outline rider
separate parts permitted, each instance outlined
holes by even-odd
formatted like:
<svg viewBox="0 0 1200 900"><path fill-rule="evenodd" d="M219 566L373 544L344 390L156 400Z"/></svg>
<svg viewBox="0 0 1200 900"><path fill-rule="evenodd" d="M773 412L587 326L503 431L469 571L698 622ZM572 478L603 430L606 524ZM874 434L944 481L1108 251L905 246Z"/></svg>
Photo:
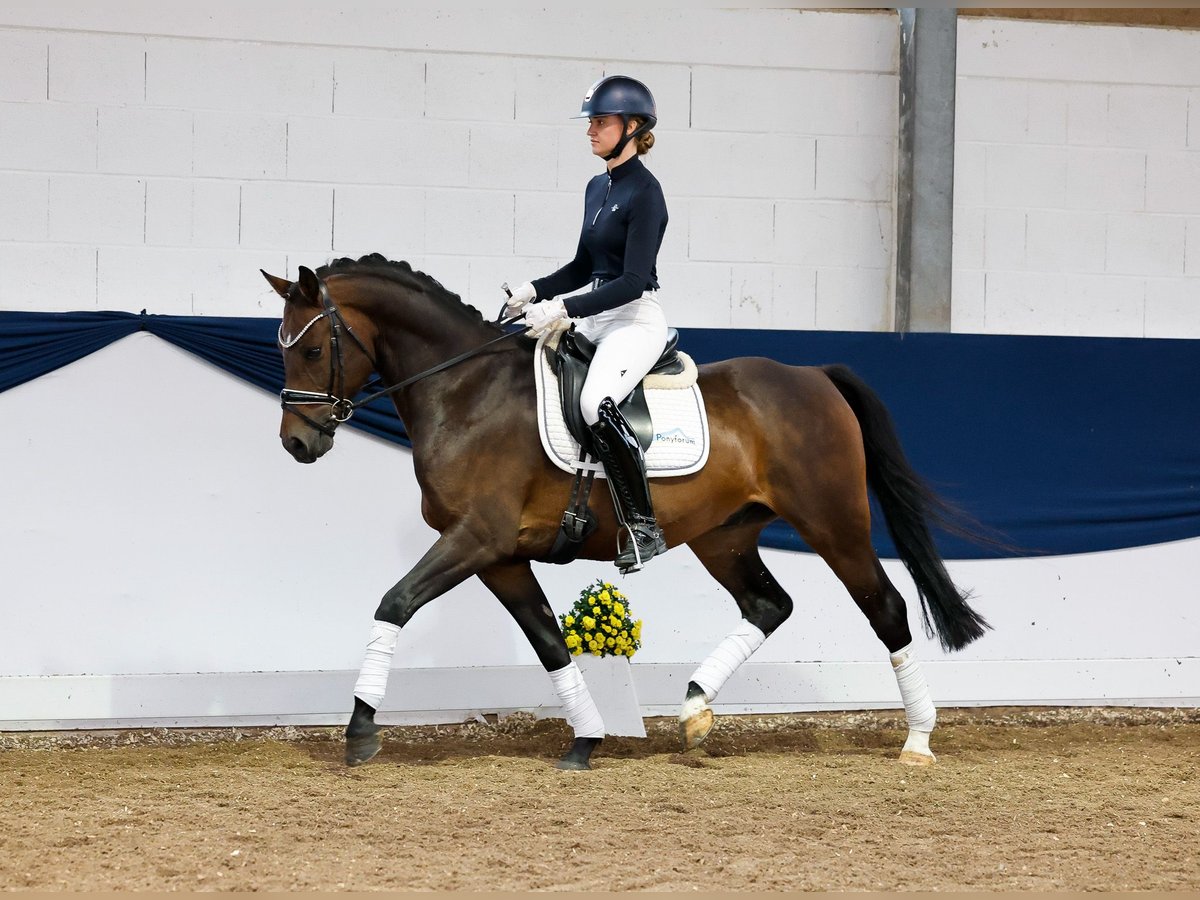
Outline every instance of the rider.
<svg viewBox="0 0 1200 900"><path fill-rule="evenodd" d="M587 118L592 153L607 162L607 172L591 179L586 188L582 232L574 259L550 275L521 285L513 293L506 313L511 316L522 310L531 333L539 335L559 319L576 319L577 331L598 345L581 393L581 410L631 538L617 556L616 564L623 572L639 570L645 561L667 550L665 540L654 516L643 454L637 439L618 407L661 356L667 337L667 324L657 296L656 260L669 217L659 182L638 158L653 147L656 106L651 92L641 81L617 74L601 79L587 89L578 118ZM590 292L561 299L554 299L591 283Z"/></svg>

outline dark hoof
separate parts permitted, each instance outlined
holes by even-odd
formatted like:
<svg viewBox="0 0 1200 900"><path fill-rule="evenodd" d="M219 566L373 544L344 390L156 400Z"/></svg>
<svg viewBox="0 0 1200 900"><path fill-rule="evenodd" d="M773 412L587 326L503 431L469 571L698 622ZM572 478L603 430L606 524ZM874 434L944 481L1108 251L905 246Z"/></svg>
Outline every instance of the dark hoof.
<svg viewBox="0 0 1200 900"><path fill-rule="evenodd" d="M377 732L355 737L347 737L346 743L345 758L346 765L352 767L362 765L374 757L381 750L382 742Z"/></svg>
<svg viewBox="0 0 1200 900"><path fill-rule="evenodd" d="M592 753L595 749L602 742L603 738L576 738L570 749L555 765L557 769L567 771L584 771L592 769L589 761Z"/></svg>

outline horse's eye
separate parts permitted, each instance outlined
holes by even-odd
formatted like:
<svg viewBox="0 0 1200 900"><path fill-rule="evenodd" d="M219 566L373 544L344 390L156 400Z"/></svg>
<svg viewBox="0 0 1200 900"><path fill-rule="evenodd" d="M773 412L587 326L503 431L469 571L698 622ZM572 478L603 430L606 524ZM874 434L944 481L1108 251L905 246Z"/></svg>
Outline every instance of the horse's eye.
<svg viewBox="0 0 1200 900"><path fill-rule="evenodd" d="M309 360L319 359L322 353L322 348L318 346L319 347L312 347L304 349L304 357Z"/></svg>

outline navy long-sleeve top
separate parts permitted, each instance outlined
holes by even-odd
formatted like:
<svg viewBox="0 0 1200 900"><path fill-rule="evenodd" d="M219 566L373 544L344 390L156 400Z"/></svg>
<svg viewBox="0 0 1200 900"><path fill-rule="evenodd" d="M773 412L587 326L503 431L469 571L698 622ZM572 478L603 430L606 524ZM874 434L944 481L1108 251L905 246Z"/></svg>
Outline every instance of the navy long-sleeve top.
<svg viewBox="0 0 1200 900"><path fill-rule="evenodd" d="M566 294L596 279L604 282L591 292L565 299L567 315L575 318L588 316L617 307L641 296L647 289L658 289L656 261L668 220L665 199L658 181L636 156L610 171L592 178L586 187L584 222L575 258L553 274L532 282L539 300Z"/></svg>

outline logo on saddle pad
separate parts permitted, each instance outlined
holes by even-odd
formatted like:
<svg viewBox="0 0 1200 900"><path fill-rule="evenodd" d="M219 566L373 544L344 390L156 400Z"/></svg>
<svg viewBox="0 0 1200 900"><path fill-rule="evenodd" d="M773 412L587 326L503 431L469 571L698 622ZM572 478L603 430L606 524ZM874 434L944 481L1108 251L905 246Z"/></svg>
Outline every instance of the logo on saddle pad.
<svg viewBox="0 0 1200 900"><path fill-rule="evenodd" d="M696 445L697 440L686 433L681 427L677 427L665 432L656 432L654 436L654 443L675 444L691 446Z"/></svg>

